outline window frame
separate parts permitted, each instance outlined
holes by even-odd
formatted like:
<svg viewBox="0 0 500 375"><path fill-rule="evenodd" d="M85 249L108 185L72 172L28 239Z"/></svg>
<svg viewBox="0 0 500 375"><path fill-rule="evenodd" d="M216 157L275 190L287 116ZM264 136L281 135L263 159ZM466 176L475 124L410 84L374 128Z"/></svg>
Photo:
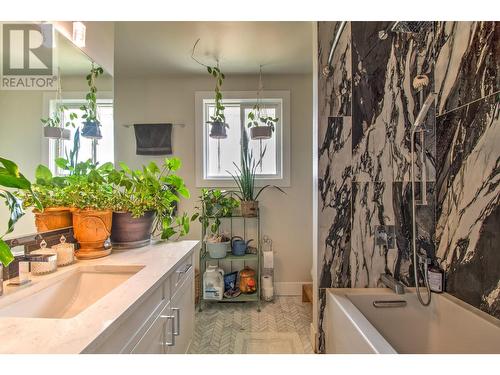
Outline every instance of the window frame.
<svg viewBox="0 0 500 375"><path fill-rule="evenodd" d="M278 159L277 163L278 171L278 176L270 175L256 178L256 186L262 186L271 184L282 187L290 187L290 91L284 90L274 91L263 91L260 96L265 104L266 101L273 103L278 99L281 103L280 130L272 134L277 137L276 146L277 150L282 149L277 154ZM195 119L196 187L221 187L234 188L236 185L230 176L224 177L208 176L206 163L208 131L205 131L204 120L208 106L215 98L213 91L197 91L195 94ZM242 102L242 117L244 117L244 108L251 108L253 103L249 102L247 107L243 104L245 100L251 101L255 101L257 97L257 91L228 91L222 93L224 101ZM246 127L247 118L242 118L245 129Z"/></svg>
<svg viewBox="0 0 500 375"><path fill-rule="evenodd" d="M55 164L55 158L60 157L60 149L59 140L49 139L42 136L42 155L41 159L43 164L47 165L54 175L58 175L58 171ZM56 99L54 94L50 93L44 93L43 98L43 104L42 113L44 118L46 118L55 111ZM63 103L71 105L74 104L84 104L87 92L79 92L73 91L71 92L64 92ZM114 107L113 93L109 91L103 91L98 93L97 102L101 104L109 104Z"/></svg>

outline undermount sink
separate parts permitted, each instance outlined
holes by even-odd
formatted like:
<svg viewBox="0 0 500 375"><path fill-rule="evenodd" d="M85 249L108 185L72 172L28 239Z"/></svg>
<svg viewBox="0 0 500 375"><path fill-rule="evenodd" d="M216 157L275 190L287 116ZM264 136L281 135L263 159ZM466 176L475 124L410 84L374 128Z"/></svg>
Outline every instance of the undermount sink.
<svg viewBox="0 0 500 375"><path fill-rule="evenodd" d="M96 265L94 266L81 266L59 277L55 274L54 280L41 289L33 292L0 307L0 317L15 317L61 319L66 319L74 317L120 285L143 268L143 266L134 266ZM27 287L24 291L28 292L28 288L36 288L36 284Z"/></svg>

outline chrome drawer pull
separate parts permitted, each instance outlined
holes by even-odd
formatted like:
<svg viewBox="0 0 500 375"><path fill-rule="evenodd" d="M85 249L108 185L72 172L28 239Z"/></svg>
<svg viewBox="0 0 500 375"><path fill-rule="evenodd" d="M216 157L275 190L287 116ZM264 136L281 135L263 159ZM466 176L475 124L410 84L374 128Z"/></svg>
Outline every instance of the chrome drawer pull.
<svg viewBox="0 0 500 375"><path fill-rule="evenodd" d="M408 303L404 300L386 300L384 301L373 301L373 306L376 308L386 308L405 307Z"/></svg>
<svg viewBox="0 0 500 375"><path fill-rule="evenodd" d="M169 346L174 346L175 344L174 325L174 321L175 317L172 315L167 316L165 315L161 315L160 317L167 320L164 325L164 345ZM166 341L167 335L167 324L166 324L170 319L171 325L171 341L169 342Z"/></svg>
<svg viewBox="0 0 500 375"><path fill-rule="evenodd" d="M172 308L170 309L176 313L176 321L177 319L176 326L177 326L176 329L173 334L176 336L179 336L180 334L180 308Z"/></svg>
<svg viewBox="0 0 500 375"><path fill-rule="evenodd" d="M179 275L187 273L191 268L192 266L192 264L189 264L185 265L183 270L178 270L176 271Z"/></svg>

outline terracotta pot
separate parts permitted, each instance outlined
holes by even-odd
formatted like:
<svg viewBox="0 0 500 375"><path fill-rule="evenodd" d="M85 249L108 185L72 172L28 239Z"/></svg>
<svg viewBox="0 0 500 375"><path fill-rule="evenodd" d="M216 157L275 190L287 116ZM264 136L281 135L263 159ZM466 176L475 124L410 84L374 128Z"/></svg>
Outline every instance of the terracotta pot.
<svg viewBox="0 0 500 375"><path fill-rule="evenodd" d="M241 215L244 217L256 217L258 214L258 201L241 201L240 203L241 211Z"/></svg>
<svg viewBox="0 0 500 375"><path fill-rule="evenodd" d="M251 138L251 139L256 140L261 140L270 139L272 136L272 131L271 127L267 126L257 126L259 127L254 127L250 128Z"/></svg>
<svg viewBox="0 0 500 375"><path fill-rule="evenodd" d="M148 245L150 242L154 219L155 219L155 211L148 211L142 217L134 218L130 212L113 212L112 228L111 233L111 239L113 246L123 248L140 247Z"/></svg>
<svg viewBox="0 0 500 375"><path fill-rule="evenodd" d="M48 207L50 208L45 208L43 212L36 210L32 210L35 215L35 224L38 232L43 232L72 226L72 214L70 208L66 207Z"/></svg>
<svg viewBox="0 0 500 375"><path fill-rule="evenodd" d="M110 236L112 224L112 210L98 210L86 209L82 210L78 209L73 212L73 228L75 237L80 245L80 249L77 251L76 256L79 259L91 259L103 257L109 255L111 252L111 247L105 249L105 242Z"/></svg>

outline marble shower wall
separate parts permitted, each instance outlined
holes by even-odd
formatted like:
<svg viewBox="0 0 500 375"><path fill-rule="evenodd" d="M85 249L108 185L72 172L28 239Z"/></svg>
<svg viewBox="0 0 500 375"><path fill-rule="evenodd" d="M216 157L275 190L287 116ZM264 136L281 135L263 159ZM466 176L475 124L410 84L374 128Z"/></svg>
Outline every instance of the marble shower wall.
<svg viewBox="0 0 500 375"><path fill-rule="evenodd" d="M331 46L341 22L318 22L319 75L318 79L319 127L319 233L318 276L320 291L319 326L319 350L323 349L324 339L321 327L325 303L323 287L376 287L381 273L388 272L408 285L415 284L411 272L411 245L410 127L430 91L438 91L438 97L426 120L426 132L416 136L416 156L425 153L425 166L417 156L416 177L427 181L427 205L417 205L417 243L431 258L438 257L447 272L449 292L496 316L500 315L500 253L492 243L499 239L500 215L498 207L500 192L499 158L498 57L499 26L493 22L434 22L418 34L388 33L387 38L380 38L380 31L389 29L392 22L347 22L332 59L333 74L324 74ZM375 246L374 233L377 225L394 225L396 236L395 249ZM420 90L414 87L425 80L429 83ZM420 185L417 185L417 199L421 199Z"/></svg>
<svg viewBox="0 0 500 375"><path fill-rule="evenodd" d="M500 319L500 116L499 112L500 78L499 74L500 58L500 24L496 22L445 22L437 24L436 33L436 89L438 93L437 140L438 152L437 156L436 241L437 255L447 275L447 291L490 314Z"/></svg>

